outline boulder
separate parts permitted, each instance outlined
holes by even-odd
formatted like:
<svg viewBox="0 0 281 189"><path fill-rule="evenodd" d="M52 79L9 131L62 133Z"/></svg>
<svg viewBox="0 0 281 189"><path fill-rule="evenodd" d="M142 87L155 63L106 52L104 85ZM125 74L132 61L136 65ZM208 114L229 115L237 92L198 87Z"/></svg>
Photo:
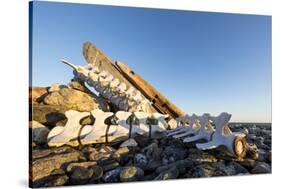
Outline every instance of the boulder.
<svg viewBox="0 0 281 189"><path fill-rule="evenodd" d="M50 130L46 127L40 123L36 121L33 121L29 122L29 128L33 129L32 130L32 141L39 145L43 145L47 143L47 137Z"/></svg>
<svg viewBox="0 0 281 189"><path fill-rule="evenodd" d="M32 158L30 174L30 180L32 180L33 184L38 185L40 185L40 183L45 183L46 180L50 179L51 173L55 170L60 168L65 170L68 164L73 162L77 162L81 160L85 160L85 158L82 153L72 148L67 146L63 146L63 147L47 149L45 150L34 150L32 153Z"/></svg>
<svg viewBox="0 0 281 189"><path fill-rule="evenodd" d="M73 170L77 167L83 167L87 169L97 164L97 163L93 161L90 161L86 162L77 162L71 163L67 166L66 171L69 172L73 172Z"/></svg>
<svg viewBox="0 0 281 189"><path fill-rule="evenodd" d="M84 111L90 111L94 109L100 108L101 109L102 108L98 102L98 101L88 94L84 92L77 90L69 88L63 88L58 91L55 91L48 94L44 99L44 103L50 105L56 105L61 106L67 109L71 109L83 112Z"/></svg>
<svg viewBox="0 0 281 189"><path fill-rule="evenodd" d="M30 105L32 103L38 103L42 102L43 98L48 94L48 88L46 87L30 87L29 90L29 101Z"/></svg>
<svg viewBox="0 0 281 189"><path fill-rule="evenodd" d="M70 174L71 183L75 185L84 184L88 183L93 175L93 171L92 169L88 169L84 167L74 167L74 169L71 175Z"/></svg>
<svg viewBox="0 0 281 189"><path fill-rule="evenodd" d="M68 109L66 109L63 107L55 105L47 105L37 104L33 104L33 105L31 108L31 112L29 120L31 121L32 120L36 121L45 125L51 126L60 125L65 125L67 118L66 119L64 112Z"/></svg>

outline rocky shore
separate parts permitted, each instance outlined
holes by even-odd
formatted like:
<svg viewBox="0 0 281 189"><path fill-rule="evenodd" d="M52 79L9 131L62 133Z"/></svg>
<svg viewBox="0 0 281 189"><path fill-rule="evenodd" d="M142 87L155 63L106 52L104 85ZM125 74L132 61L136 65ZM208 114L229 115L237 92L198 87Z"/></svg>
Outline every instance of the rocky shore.
<svg viewBox="0 0 281 189"><path fill-rule="evenodd" d="M271 126L261 124L230 124L230 127L233 132L242 132L246 134L246 139L249 144L246 158L242 160L238 160L230 157L218 150L202 151L197 149L193 143L186 144L179 140L168 137L164 137L157 139L150 139L142 135L126 141L113 144L98 144L75 147L66 146L51 148L47 146L47 135L52 128L57 125L64 125L66 122L65 111L71 109L79 111L89 111L96 108L99 108L105 111L116 111L116 107L93 93L77 82L72 82L67 85L55 85L47 88L39 87L31 89L32 94L30 98L30 134L31 139L30 156L30 185L33 187L47 187L69 185L94 184L120 182L163 180L171 179L243 175L267 173L271 173ZM90 117L82 120L82 125L91 124L93 121Z"/></svg>

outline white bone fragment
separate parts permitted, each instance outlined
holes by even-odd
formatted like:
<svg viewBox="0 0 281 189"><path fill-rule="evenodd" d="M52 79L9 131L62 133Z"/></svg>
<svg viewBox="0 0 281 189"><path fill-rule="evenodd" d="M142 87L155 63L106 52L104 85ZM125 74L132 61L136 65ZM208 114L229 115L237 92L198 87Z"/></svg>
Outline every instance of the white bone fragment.
<svg viewBox="0 0 281 189"><path fill-rule="evenodd" d="M153 124L150 126L151 130L151 132L150 130L151 136L152 138L157 135L157 134L162 133L165 131L168 126L165 120L165 119L170 116L166 114L164 115L165 114L156 113L152 113L152 118L157 120L157 125Z"/></svg>
<svg viewBox="0 0 281 189"><path fill-rule="evenodd" d="M80 121L83 117L85 117L89 115L89 112L79 112L74 110L70 110L65 112L65 116L67 117L67 122L65 126L58 126L51 130L49 134L48 135L48 145L51 146L61 146L65 144L70 143L70 145L77 146L79 145L77 139L81 128Z"/></svg>
<svg viewBox="0 0 281 189"><path fill-rule="evenodd" d="M190 117L187 113L184 117L185 117L184 122L184 123L189 122L189 126L187 127L183 127L183 129L180 128L180 129L175 130L175 132L171 132L167 135L169 136L173 135L173 138L179 138L193 134L195 132L197 132L200 127L200 126L197 119L198 117L194 114L191 116Z"/></svg>
<svg viewBox="0 0 281 189"><path fill-rule="evenodd" d="M210 141L212 135L214 131L214 130L210 124L209 121L210 115L208 114L203 114L203 116L201 116L198 118L200 123L200 127L199 132L195 136L184 138L183 142L187 142L186 143L195 141L203 139L207 141ZM197 133L192 133L195 134Z"/></svg>
<svg viewBox="0 0 281 189"><path fill-rule="evenodd" d="M150 129L148 124L147 123L148 116L150 116L150 114L145 112L134 112L134 115L137 120L138 120L138 124L133 124L131 130L131 136L133 137L137 135L137 134L141 135L148 136L149 134Z"/></svg>
<svg viewBox="0 0 281 189"><path fill-rule="evenodd" d="M128 139L129 137L130 127L131 127L128 120L132 113L131 112L119 111L114 115L117 117L117 127L116 125L117 130L116 131L113 135L113 139L123 139L121 138Z"/></svg>
<svg viewBox="0 0 281 189"><path fill-rule="evenodd" d="M88 126L83 127L81 132L80 137L81 144L85 145L86 144L90 144L94 143L99 139L104 136L113 134L115 130L111 131L113 133L107 133L108 129L107 131L108 126L105 124L105 120L114 114L111 112L103 112L102 110L96 109L90 112L95 119L95 121L93 126ZM91 127L91 131L89 128ZM88 131L90 130L90 132Z"/></svg>
<svg viewBox="0 0 281 189"><path fill-rule="evenodd" d="M206 143L198 144L196 144L196 147L203 150L212 149L220 147L224 147L231 155L240 157L241 155L242 157L245 151L244 147L245 147L243 138L244 139L245 135L242 133L232 133L229 128L224 128L229 126L227 126L227 125L232 115L224 112L217 117L213 117L211 118L216 127L216 129L210 141Z"/></svg>

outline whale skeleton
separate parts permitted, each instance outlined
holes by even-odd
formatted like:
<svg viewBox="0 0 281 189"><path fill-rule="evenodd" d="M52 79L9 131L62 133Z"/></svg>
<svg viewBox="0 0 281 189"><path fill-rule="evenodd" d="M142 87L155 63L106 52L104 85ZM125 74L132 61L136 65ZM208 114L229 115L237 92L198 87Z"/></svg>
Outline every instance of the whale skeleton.
<svg viewBox="0 0 281 189"><path fill-rule="evenodd" d="M65 126L56 126L48 133L48 145L51 147L58 147L66 144L73 146L86 145L90 144L120 142L141 135L151 138L157 138L166 136L181 140L185 143L189 143L194 142L197 148L203 150L209 150L217 148L221 148L230 155L239 158L244 158L246 151L245 134L232 132L227 125L231 115L227 113L222 113L218 116L214 117L209 114L203 114L201 117L194 114L191 116L186 115L178 119L178 128L169 131L169 126L165 119L170 116L158 113L134 112L119 111L115 113L109 112L104 112L98 108L89 112L80 112L73 110L66 111L67 122ZM81 125L80 120L90 115L94 117L94 121L93 125ZM182 120L186 121L184 126Z"/></svg>
<svg viewBox="0 0 281 189"><path fill-rule="evenodd" d="M141 94L141 92L132 86L128 86L117 78L110 74L105 70L101 71L94 64L88 64L84 66L79 66L72 64L65 60L61 61L73 69L74 78L87 84L92 87L102 96L117 106L120 111L116 112L115 115L111 112L106 112L96 109L90 112L79 112L72 110L66 111L67 122L65 126L58 126L52 129L48 136L48 146L60 146L66 144L74 146L110 142L122 141L138 135L142 135L153 138L165 135L177 139L182 139L184 143L196 142L196 148L203 150L208 150L217 148L221 148L230 155L239 158L245 157L247 144L243 133L232 132L227 125L232 115L224 112L217 116L212 116L209 114L205 114L198 116L194 114L190 116L187 114L176 118L177 124L176 129L168 130L169 126L165 120L172 115L149 112L150 102ZM90 115L96 119L93 125L81 126L80 119ZM116 123L108 123L108 119L112 118L113 116Z"/></svg>

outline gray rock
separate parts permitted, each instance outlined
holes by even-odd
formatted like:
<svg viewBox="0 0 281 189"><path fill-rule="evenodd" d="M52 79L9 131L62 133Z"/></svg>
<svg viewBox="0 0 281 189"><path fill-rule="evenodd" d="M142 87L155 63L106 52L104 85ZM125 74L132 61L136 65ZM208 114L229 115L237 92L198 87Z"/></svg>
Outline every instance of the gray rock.
<svg viewBox="0 0 281 189"><path fill-rule="evenodd" d="M259 149L258 154L259 152L259 156L258 161L263 161L264 163L267 159L267 152L263 149Z"/></svg>
<svg viewBox="0 0 281 189"><path fill-rule="evenodd" d="M141 168L133 166L129 166L127 167L122 168L121 172L120 173L120 180L123 182L127 182L139 180L142 176L143 178L144 172Z"/></svg>
<svg viewBox="0 0 281 189"><path fill-rule="evenodd" d="M257 162L256 166L251 170L251 173L255 174L270 173L271 173L271 166L269 164L262 162Z"/></svg>
<svg viewBox="0 0 281 189"><path fill-rule="evenodd" d="M187 156L187 150L185 148L181 148L176 146L168 146L163 150L162 154L163 158L164 159L168 160L168 163L171 163L176 161L179 160L185 159Z"/></svg>
<svg viewBox="0 0 281 189"><path fill-rule="evenodd" d="M205 163L200 165L199 165L189 170L189 172L183 177L194 178L207 177L222 176L226 176L227 174L223 171L212 166L209 164Z"/></svg>
<svg viewBox="0 0 281 189"><path fill-rule="evenodd" d="M163 180L174 179L178 177L179 176L179 172L177 168L173 168L166 170L162 172L156 177L155 176L154 180Z"/></svg>
<svg viewBox="0 0 281 189"><path fill-rule="evenodd" d="M132 138L129 139L123 142L120 146L121 147L134 147L138 146L138 143Z"/></svg>
<svg viewBox="0 0 281 189"><path fill-rule="evenodd" d="M156 160L156 161L161 159L161 157L162 149L158 147L158 144L156 143L151 143L151 144L145 147L141 150L143 154L145 154L146 157L151 160Z"/></svg>
<svg viewBox="0 0 281 189"><path fill-rule="evenodd" d="M156 173L160 173L166 170L173 168L178 168L176 169L185 168L189 168L193 167L196 163L193 162L189 160L178 160L178 161L171 163L167 165L165 165L158 167L155 171Z"/></svg>
<svg viewBox="0 0 281 189"><path fill-rule="evenodd" d="M29 121L29 126L32 130L32 138L35 143L39 145L42 145L47 144L47 137L50 130L47 127L36 121L31 121L30 123Z"/></svg>
<svg viewBox="0 0 281 189"><path fill-rule="evenodd" d="M120 180L120 176L121 168L119 167L117 168L107 172L103 175L102 180L107 183L115 182L119 182Z"/></svg>
<svg viewBox="0 0 281 189"><path fill-rule="evenodd" d="M134 164L138 167L142 168L143 169L147 166L148 162L147 157L144 155L140 153L139 153L135 155L134 160Z"/></svg>
<svg viewBox="0 0 281 189"><path fill-rule="evenodd" d="M107 171L115 169L115 168L119 167L119 163L117 162L112 162L114 163L110 163L105 165L98 164L101 166L102 166L104 172L108 172Z"/></svg>
<svg viewBox="0 0 281 189"><path fill-rule="evenodd" d="M84 184L88 183L91 178L93 174L93 170L92 169L88 169L84 167L75 167L74 166L73 171L70 177L71 181L71 183L75 185Z"/></svg>
<svg viewBox="0 0 281 189"><path fill-rule="evenodd" d="M254 168L254 167L256 163L256 161L251 159L244 159L244 160L240 162L240 164L248 169L250 169Z"/></svg>

